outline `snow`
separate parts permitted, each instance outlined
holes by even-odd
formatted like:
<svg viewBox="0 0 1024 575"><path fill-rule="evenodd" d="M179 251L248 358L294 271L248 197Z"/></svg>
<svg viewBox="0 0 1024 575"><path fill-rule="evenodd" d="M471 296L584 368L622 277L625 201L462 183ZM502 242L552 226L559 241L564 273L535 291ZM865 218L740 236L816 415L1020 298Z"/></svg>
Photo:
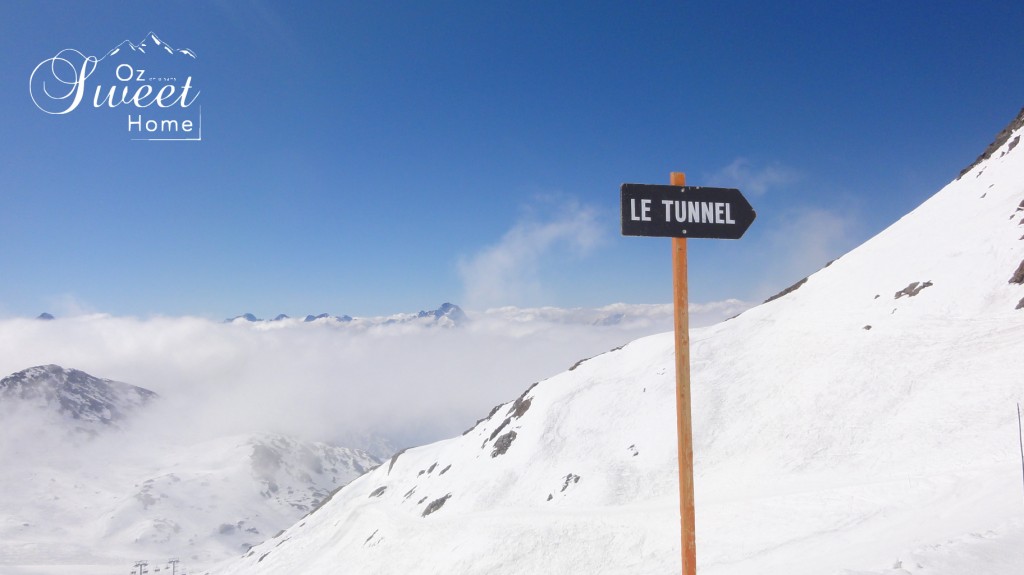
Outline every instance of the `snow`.
<svg viewBox="0 0 1024 575"><path fill-rule="evenodd" d="M812 276L796 291L720 324L691 332L698 572L703 575L780 574L886 575L891 574L965 575L1024 571L1024 506L1016 406L1024 397L1024 311L1014 309L1024 288L1007 282L1024 257L1021 201L1024 197L1024 152L1004 146L884 232ZM674 573L680 569L672 334L659 334L591 359L528 390L515 402L504 403L465 435L406 451L340 490L327 504L274 539L210 572L219 575L366 573L579 573ZM914 282L931 284L912 296L895 297Z"/></svg>
<svg viewBox="0 0 1024 575"><path fill-rule="evenodd" d="M68 573L74 564L77 573L108 573L127 567L140 558L166 558L180 555L185 564L194 567L213 563L244 552L249 546L268 538L310 511L332 491L378 463L377 459L359 451L268 434L233 436L191 445L169 445L131 437L119 429L108 427L97 436L35 437L30 450L6 450L0 473L0 573ZM50 428L62 427L60 419L35 418L37 422Z"/></svg>

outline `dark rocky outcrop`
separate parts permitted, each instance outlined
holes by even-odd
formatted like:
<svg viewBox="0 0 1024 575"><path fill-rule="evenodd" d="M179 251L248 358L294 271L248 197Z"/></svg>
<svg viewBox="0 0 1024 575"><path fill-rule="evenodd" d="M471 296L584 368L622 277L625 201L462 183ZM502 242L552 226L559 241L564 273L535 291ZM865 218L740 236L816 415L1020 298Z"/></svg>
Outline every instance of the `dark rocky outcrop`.
<svg viewBox="0 0 1024 575"><path fill-rule="evenodd" d="M924 282L913 282L901 290L895 293L894 299L898 299L904 296L913 297L919 294L924 289L933 285L935 285L930 281L926 281Z"/></svg>
<svg viewBox="0 0 1024 575"><path fill-rule="evenodd" d="M799 289L802 285L808 281L808 277L804 277L804 278L800 280L776 294L767 299L762 303L768 303L775 300L780 298Z"/></svg>
<svg viewBox="0 0 1024 575"><path fill-rule="evenodd" d="M436 499L427 505L423 512L421 516L425 517L435 512L441 508L451 497L451 493L450 493L440 498Z"/></svg>
<svg viewBox="0 0 1024 575"><path fill-rule="evenodd" d="M1002 145L1006 143L1012 133L1018 129L1024 126L1024 109L1023 107L1016 117L1001 131L996 136L994 140L978 158L970 165L962 170L956 180L958 180L980 163L990 158ZM1019 135L1011 145L1011 149L1016 146L1019 139Z"/></svg>
<svg viewBox="0 0 1024 575"><path fill-rule="evenodd" d="M505 454L517 436L516 432L514 430L510 430L495 441L493 450L491 454L491 458Z"/></svg>
<svg viewBox="0 0 1024 575"><path fill-rule="evenodd" d="M1009 283L1014 284L1024 284L1024 260L1022 260L1020 264L1009 280Z"/></svg>

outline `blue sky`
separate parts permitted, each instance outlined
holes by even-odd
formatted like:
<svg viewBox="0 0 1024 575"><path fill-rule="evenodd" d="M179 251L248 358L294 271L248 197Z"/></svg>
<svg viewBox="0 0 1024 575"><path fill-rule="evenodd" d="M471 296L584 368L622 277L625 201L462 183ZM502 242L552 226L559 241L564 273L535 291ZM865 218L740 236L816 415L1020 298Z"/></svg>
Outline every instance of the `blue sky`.
<svg viewBox="0 0 1024 575"><path fill-rule="evenodd" d="M1017 2L480 2L223 2L9 2L0 7L0 111L0 317L99 311L119 315L190 314L219 318L250 311L260 315L321 313L372 315L432 308L447 300L477 309L500 305L590 307L616 302L658 303L671 301L669 240L619 237L618 193L621 183L667 183L670 171L685 171L689 184L741 188L759 217L742 241L691 240L690 299L704 303L733 297L758 302L877 233L935 192L972 161L1024 104L1024 4ZM88 102L64 116L45 114L34 105L28 90L32 69L66 47L99 57L125 39L138 43L151 31L175 48L191 48L199 57L186 66L203 113L202 142L133 142L126 129L129 114L161 115L156 109L95 108ZM110 84L111 71L98 69L91 81Z"/></svg>

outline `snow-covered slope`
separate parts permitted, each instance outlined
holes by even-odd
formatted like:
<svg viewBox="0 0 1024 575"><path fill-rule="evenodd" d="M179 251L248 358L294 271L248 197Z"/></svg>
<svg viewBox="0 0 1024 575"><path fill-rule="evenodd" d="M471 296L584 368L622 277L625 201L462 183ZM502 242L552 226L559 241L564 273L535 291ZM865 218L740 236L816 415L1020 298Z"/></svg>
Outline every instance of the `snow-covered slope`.
<svg viewBox="0 0 1024 575"><path fill-rule="evenodd" d="M379 461L365 453L320 443L303 442L277 435L257 435L224 438L182 448L156 458L158 463L144 473L136 473L132 488L111 505L93 524L102 534L102 546L133 543L137 554L178 555L206 563L228 553L241 552L276 533L310 511L335 489L377 465Z"/></svg>
<svg viewBox="0 0 1024 575"><path fill-rule="evenodd" d="M701 574L1007 574L1024 572L1024 501L1015 404L1024 398L1024 290L1018 278L1024 257L1024 152L1019 123L984 159L899 222L814 275L790 293L721 324L692 332L698 563ZM544 381L494 411L463 436L409 450L343 488L325 505L280 535L213 572L222 575L370 573L534 574L671 573L679 571L678 514L672 335L662 334L633 342Z"/></svg>
<svg viewBox="0 0 1024 575"><path fill-rule="evenodd" d="M157 424L173 429L178 420L168 411L149 411L152 391L52 365L26 369L0 380L0 462L0 573L107 573L126 568L136 559L179 557L190 566L209 564L245 551L305 515L337 488L380 463L379 459L363 451L269 434L234 436L193 444L168 441L165 434L151 435ZM140 422L148 417L162 420L144 426Z"/></svg>

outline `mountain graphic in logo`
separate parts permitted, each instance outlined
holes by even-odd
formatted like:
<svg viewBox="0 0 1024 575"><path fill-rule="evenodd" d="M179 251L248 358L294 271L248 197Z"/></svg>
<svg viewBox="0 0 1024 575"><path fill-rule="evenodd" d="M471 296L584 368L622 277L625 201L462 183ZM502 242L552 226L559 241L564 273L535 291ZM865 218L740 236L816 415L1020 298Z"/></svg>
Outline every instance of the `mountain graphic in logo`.
<svg viewBox="0 0 1024 575"><path fill-rule="evenodd" d="M159 38L151 30L138 44L134 43L129 40L125 40L108 52L101 60L109 56L135 54L148 55L157 55L165 57L182 56L193 59L197 59L195 52L190 49L175 49L170 45Z"/></svg>

